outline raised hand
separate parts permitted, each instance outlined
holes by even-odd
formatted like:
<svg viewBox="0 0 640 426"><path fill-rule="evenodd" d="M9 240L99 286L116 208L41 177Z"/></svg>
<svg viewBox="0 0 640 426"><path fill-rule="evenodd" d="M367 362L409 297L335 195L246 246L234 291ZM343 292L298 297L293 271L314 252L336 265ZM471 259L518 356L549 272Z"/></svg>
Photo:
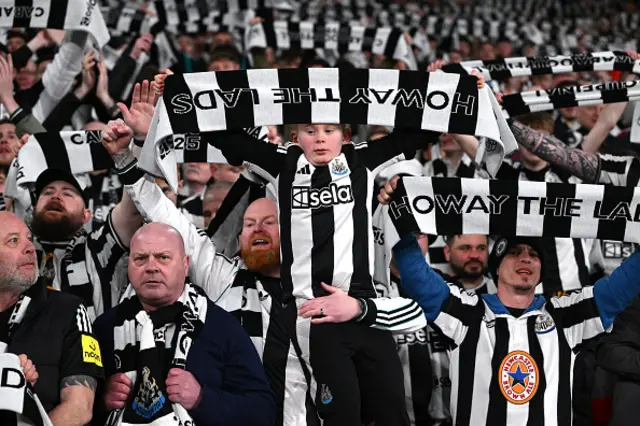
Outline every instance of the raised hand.
<svg viewBox="0 0 640 426"><path fill-rule="evenodd" d="M130 108L128 108L122 103L117 104L118 108L122 111L123 117L126 124L133 132L135 138L141 140L145 138L148 131L155 111L156 93L152 88L152 85L145 79L142 84L138 83L135 85Z"/></svg>
<svg viewBox="0 0 640 426"><path fill-rule="evenodd" d="M169 69L161 70L162 73L154 76L154 81L152 84L156 99L156 101L161 98L164 92L165 82L166 78L170 75L175 74Z"/></svg>
<svg viewBox="0 0 640 426"><path fill-rule="evenodd" d="M476 77L478 81L477 82L477 87L478 89L482 89L485 85L485 79L483 75L477 72L477 70L473 70L471 74L472 75Z"/></svg>
<svg viewBox="0 0 640 426"><path fill-rule="evenodd" d="M388 204L390 200L393 193L397 187L397 183L399 179L399 176L394 176L391 180L387 181L381 189L377 197L379 202L384 205Z"/></svg>
<svg viewBox="0 0 640 426"><path fill-rule="evenodd" d="M445 61L441 59L438 59L428 65L427 70L429 72L434 72L441 69L445 64Z"/></svg>
<svg viewBox="0 0 640 426"><path fill-rule="evenodd" d="M82 80L81 85L77 88L75 93L78 98L81 99L83 98L92 90L96 83L96 76L94 72L94 68L96 63L95 56L95 52L92 50L85 55L83 59Z"/></svg>
<svg viewBox="0 0 640 426"><path fill-rule="evenodd" d="M130 55L133 59L137 60L143 51L148 53L151 48L153 42L154 36L148 33L147 34L141 35L136 41L133 47Z"/></svg>
<svg viewBox="0 0 640 426"><path fill-rule="evenodd" d="M116 102L111 98L108 87L109 82L108 75L108 71L104 63L104 59L101 57L99 62L97 64L98 71L98 75L96 87L96 95L99 100L106 106L111 106Z"/></svg>
<svg viewBox="0 0 640 426"><path fill-rule="evenodd" d="M14 69L11 55L8 55L6 59L0 55L0 101L4 102L6 98L13 98L14 87L13 80Z"/></svg>
<svg viewBox="0 0 640 426"><path fill-rule="evenodd" d="M103 145L111 155L112 157L125 152L129 149L130 142L134 135L133 130L121 119L109 121L101 133L101 136Z"/></svg>

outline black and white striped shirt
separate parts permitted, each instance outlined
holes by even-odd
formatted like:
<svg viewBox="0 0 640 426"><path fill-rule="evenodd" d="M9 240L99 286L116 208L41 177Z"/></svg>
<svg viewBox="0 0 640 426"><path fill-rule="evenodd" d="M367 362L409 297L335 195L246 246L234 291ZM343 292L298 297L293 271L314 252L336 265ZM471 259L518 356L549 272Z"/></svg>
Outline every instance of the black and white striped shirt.
<svg viewBox="0 0 640 426"><path fill-rule="evenodd" d="M543 283L535 290L539 294L552 294L559 291L573 291L592 284L589 274L589 257L594 241L587 239L555 238L543 238L544 250ZM578 179L548 167L538 171L531 171L524 168L521 163L505 160L497 173L496 178L511 180L523 180L543 182L558 182L581 183Z"/></svg>
<svg viewBox="0 0 640 426"><path fill-rule="evenodd" d="M152 179L145 178L126 188L131 198L145 219L171 225L179 231L185 242L185 251L191 260L189 275L193 283L202 287L213 302L238 318L250 337L262 361L275 394L279 417L277 425L319 425L313 401L308 399L309 391L315 385L310 368L306 362L300 360L301 350L295 330L297 318L297 305L292 301L286 302L281 280L265 277L247 270L239 256L231 259L216 252L216 247L203 230L198 229L165 196ZM422 328L424 324L422 313L417 304L409 299L395 298L380 298L367 301L369 315L363 320L372 327L397 333Z"/></svg>
<svg viewBox="0 0 640 426"><path fill-rule="evenodd" d="M603 278L594 285L568 295L547 299L543 296L536 296L525 311L505 307L497 295L471 295L454 285L447 285L443 279L427 265L413 236L402 240L394 249L396 262L407 294L419 303L430 322L454 342L454 348L451 352L450 371L452 381L451 398L451 413L455 425L469 425L514 426L535 424L544 426L553 425L570 425L572 418L572 388L575 359L579 344L602 333L613 324L613 318L640 293L640 281L634 279L640 271L640 254L636 253L609 277Z"/></svg>
<svg viewBox="0 0 640 426"><path fill-rule="evenodd" d="M325 295L320 283L330 283L355 297L376 297L373 282L373 236L371 202L373 198L374 178L381 170L398 161L413 157L418 146L425 144L424 133L421 142L419 136L395 133L375 141L343 145L341 154L325 166L315 166L308 161L299 145L278 146L264 143L242 132L225 132L230 136L217 146L232 164L240 164L272 183L276 189L278 201L282 260L281 266L283 287L286 295L292 295L298 302Z"/></svg>

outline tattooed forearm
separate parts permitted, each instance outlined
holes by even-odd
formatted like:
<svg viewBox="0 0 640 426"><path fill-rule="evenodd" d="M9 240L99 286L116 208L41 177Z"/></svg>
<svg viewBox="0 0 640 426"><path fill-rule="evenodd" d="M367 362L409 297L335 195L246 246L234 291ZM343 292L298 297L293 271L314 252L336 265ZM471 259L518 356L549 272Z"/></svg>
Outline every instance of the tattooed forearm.
<svg viewBox="0 0 640 426"><path fill-rule="evenodd" d="M596 154L588 153L578 149L568 147L562 142L551 135L547 135L515 121L511 126L512 130L517 142L541 158L556 166L563 168L572 174L589 183L595 182L598 176L598 170L599 160Z"/></svg>
<svg viewBox="0 0 640 426"><path fill-rule="evenodd" d="M64 378L61 382L61 389L72 386L83 386L89 389L93 392L95 392L97 385L97 380L89 375L73 375Z"/></svg>

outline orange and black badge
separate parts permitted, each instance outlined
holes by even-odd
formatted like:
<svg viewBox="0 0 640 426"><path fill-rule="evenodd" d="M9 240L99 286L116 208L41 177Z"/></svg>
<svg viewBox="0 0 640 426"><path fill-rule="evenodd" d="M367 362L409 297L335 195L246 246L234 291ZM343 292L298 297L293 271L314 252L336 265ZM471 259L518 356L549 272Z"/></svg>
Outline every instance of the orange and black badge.
<svg viewBox="0 0 640 426"><path fill-rule="evenodd" d="M531 355L523 351L513 351L505 357L500 366L500 372L499 376L500 384L500 388L505 398L512 404L524 404L530 401L535 395L538 388L539 380L539 370L535 361Z"/></svg>

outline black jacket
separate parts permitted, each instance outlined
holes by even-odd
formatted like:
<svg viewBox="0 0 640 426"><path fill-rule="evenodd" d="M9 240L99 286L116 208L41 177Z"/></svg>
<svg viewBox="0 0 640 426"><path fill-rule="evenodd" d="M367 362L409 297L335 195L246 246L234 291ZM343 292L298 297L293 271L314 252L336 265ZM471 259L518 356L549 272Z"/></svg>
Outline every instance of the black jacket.
<svg viewBox="0 0 640 426"><path fill-rule="evenodd" d="M42 284L38 283L30 288L25 295L31 298L24 317L12 332L6 351L17 355L26 354L36 367L39 376L34 389L47 413L60 404L60 383L63 378L75 375L88 375L100 380L103 376L101 355L91 331L91 324L80 299L72 295L48 289Z"/></svg>
<svg viewBox="0 0 640 426"><path fill-rule="evenodd" d="M604 336L598 347L598 364L604 369L610 372L617 374L620 378L633 381L640 383L640 298L637 298L615 318L612 332Z"/></svg>

